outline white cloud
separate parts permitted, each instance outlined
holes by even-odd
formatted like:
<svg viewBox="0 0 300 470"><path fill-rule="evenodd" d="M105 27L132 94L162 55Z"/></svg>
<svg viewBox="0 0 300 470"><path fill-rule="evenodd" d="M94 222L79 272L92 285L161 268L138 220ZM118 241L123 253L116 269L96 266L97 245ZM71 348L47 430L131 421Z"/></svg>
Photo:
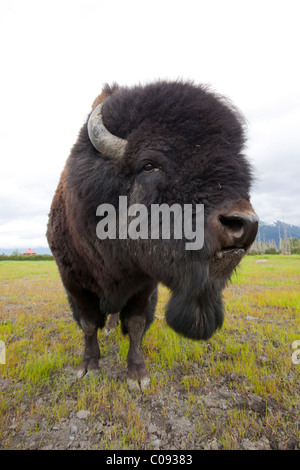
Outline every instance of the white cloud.
<svg viewBox="0 0 300 470"><path fill-rule="evenodd" d="M46 236L45 236L47 220L47 216L32 216L30 217L26 217L16 218L10 221L1 224L0 231L0 248L26 248L44 247L47 246Z"/></svg>
<svg viewBox="0 0 300 470"><path fill-rule="evenodd" d="M253 119L249 135L249 154L255 165L257 182L254 187L253 203L262 220L283 220L292 224L300 225L300 213L298 207L298 203L300 196L299 178L300 170L300 136L299 132L300 112L300 100L296 100L288 105L278 103L277 109L271 110L267 108L258 117Z"/></svg>

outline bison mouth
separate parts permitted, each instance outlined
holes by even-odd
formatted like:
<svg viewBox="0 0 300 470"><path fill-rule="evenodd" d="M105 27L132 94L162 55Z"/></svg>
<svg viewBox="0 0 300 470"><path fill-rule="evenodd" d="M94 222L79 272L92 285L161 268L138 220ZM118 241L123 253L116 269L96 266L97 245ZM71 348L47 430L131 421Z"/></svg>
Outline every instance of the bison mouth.
<svg viewBox="0 0 300 470"><path fill-rule="evenodd" d="M209 273L211 280L221 279L225 281L229 279L232 273L238 265L248 250L245 248L232 247L228 247L216 252L213 256L209 264Z"/></svg>
<svg viewBox="0 0 300 470"><path fill-rule="evenodd" d="M253 243L257 234L258 228L258 219L251 206L247 201L239 201L234 204L234 209L229 209L224 207L220 210L213 212L208 218L208 230L207 235L215 234L215 240L216 242L215 249L212 248L209 265L210 263L214 277L230 277L231 272L237 265Z"/></svg>
<svg viewBox="0 0 300 470"><path fill-rule="evenodd" d="M242 258L245 255L246 251L245 249L241 248L234 247L230 247L219 251L215 253L215 259L218 260L230 258L232 259L236 258L237 260Z"/></svg>

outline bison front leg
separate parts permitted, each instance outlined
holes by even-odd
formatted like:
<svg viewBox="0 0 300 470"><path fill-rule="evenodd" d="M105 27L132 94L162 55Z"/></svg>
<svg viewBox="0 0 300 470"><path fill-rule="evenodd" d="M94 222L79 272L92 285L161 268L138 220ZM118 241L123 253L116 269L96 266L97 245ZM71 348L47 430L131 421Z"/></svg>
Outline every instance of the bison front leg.
<svg viewBox="0 0 300 470"><path fill-rule="evenodd" d="M85 322L80 322L84 324L82 324L82 328L84 332L85 346L81 364L78 372L76 377L80 378L84 377L88 372L92 372L100 370L99 369L100 350L99 348L97 336L97 328L92 325L86 325Z"/></svg>
<svg viewBox="0 0 300 470"><path fill-rule="evenodd" d="M153 320L157 297L156 288L153 292L153 286L150 287L152 288L142 292L130 299L129 301L121 312L121 319L123 332L128 333L130 342L128 355L127 358L127 384L130 390L139 389L144 390L150 385L150 377L145 365L141 344L143 335Z"/></svg>
<svg viewBox="0 0 300 470"><path fill-rule="evenodd" d="M141 390L145 389L149 386L150 382L150 377L148 372L146 368L141 347L141 342L146 322L145 317L136 315L129 318L127 325L128 332L130 344L127 359L127 384L130 390L138 389L140 385Z"/></svg>
<svg viewBox="0 0 300 470"><path fill-rule="evenodd" d="M84 338L85 344L82 361L77 375L78 379L83 377L90 371L95 371L99 369L99 365L100 353L97 336L97 332L98 328L103 328L105 321L105 315L101 311L99 307L99 300L97 296L91 292L83 289L78 288L73 290L73 293L68 292L68 299L75 319L84 332Z"/></svg>

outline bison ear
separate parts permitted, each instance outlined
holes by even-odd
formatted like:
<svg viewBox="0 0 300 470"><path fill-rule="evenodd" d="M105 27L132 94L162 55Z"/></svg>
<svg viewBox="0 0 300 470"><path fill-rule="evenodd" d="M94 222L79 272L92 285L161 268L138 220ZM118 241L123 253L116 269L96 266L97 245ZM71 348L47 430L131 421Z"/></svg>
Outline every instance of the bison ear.
<svg viewBox="0 0 300 470"><path fill-rule="evenodd" d="M113 93L119 89L119 85L116 83L111 84L113 85L105 84L102 91L100 95L97 96L92 105L92 111L100 104L104 102L106 98L107 98L113 94Z"/></svg>
<svg viewBox="0 0 300 470"><path fill-rule="evenodd" d="M221 294L217 295L209 289L205 289L202 293L197 296L189 297L188 292L178 292L173 294L167 306L166 315L167 324L171 327L178 333L188 338L200 340L206 340L212 336L216 329L221 327L223 322L223 304Z"/></svg>

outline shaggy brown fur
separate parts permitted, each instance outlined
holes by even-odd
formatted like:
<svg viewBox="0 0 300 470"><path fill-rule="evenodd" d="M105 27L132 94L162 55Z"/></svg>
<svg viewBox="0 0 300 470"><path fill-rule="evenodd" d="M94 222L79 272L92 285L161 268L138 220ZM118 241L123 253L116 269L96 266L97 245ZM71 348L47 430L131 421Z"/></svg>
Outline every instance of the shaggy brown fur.
<svg viewBox="0 0 300 470"><path fill-rule="evenodd" d="M128 358L128 380L131 385L139 383L143 388L149 381L141 351L141 338L153 319L157 294L157 283L162 282L174 292L166 311L167 322L179 333L195 339L207 339L223 322L222 290L234 269L253 240L254 228L246 240L246 228L252 219L257 224L249 199L251 180L251 168L243 153L245 139L243 118L229 101L211 92L205 87L185 82L163 82L129 88L108 85L93 103L93 109L103 101L102 115L106 127L112 134L127 140L126 152L121 158L109 158L101 154L93 147L87 132L87 122L83 127L68 159L52 203L47 233L48 241L59 268L75 318L85 334L86 345L81 370L81 376L89 369L97 368L100 355L97 339L97 328L103 328L108 314L119 312L123 331L130 335L130 347ZM129 205L137 202L146 205L167 203L192 204L203 203L205 207L205 246L197 252L188 252L184 249L186 240L109 240L99 240L96 236L96 226L99 220L95 211L101 203L110 203L117 209L120 195L127 195ZM156 171L146 171L149 162ZM238 239L237 230L243 234Z"/></svg>

